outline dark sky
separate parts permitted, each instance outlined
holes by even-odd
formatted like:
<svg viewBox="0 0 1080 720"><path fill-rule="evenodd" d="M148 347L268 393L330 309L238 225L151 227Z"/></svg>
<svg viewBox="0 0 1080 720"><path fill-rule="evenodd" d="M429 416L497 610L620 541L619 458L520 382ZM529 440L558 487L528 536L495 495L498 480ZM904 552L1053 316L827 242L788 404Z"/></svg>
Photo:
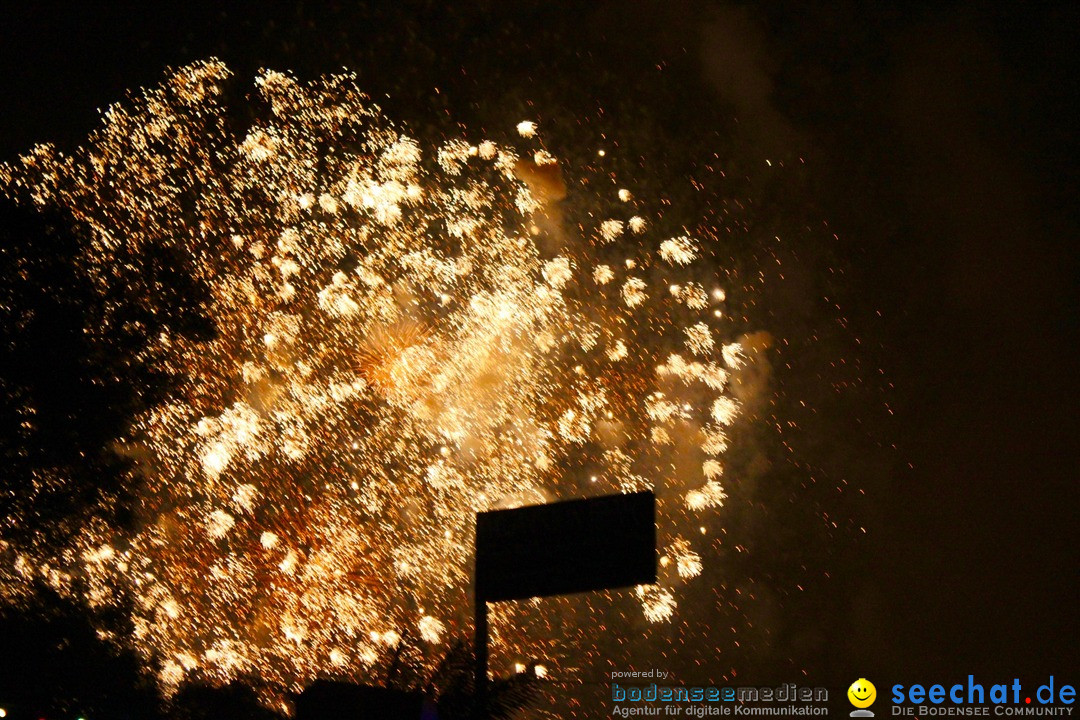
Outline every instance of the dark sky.
<svg viewBox="0 0 1080 720"><path fill-rule="evenodd" d="M796 184L773 189L747 169L747 182L783 216L824 220L800 255L806 260L771 309L788 330L824 324L817 273L830 266L844 268L844 282L826 285L841 302L870 391L853 408L839 404L815 428L814 458L836 478L849 477L866 489L866 497L840 506L870 532L835 560L841 580L820 596L821 647L834 650L818 675L834 682L863 675L915 682L983 674L996 677L1077 677L1077 365L1077 96L1075 46L1080 8L1070 3L1017 4L1002 12L989 3L862 3L842 1L797 3L475 2L444 10L439 3L290 5L271 11L127 8L50 11L28 2L8 7L0 32L0 160L48 139L69 147L95 125L98 110L131 88L158 81L164 68L217 54L242 77L262 66L290 68L305 77L349 66L387 110L416 123L508 124L535 113L553 119L550 142L571 145L595 130L598 106L647 168L664 165L665 178L696 171L694 152L724 146L733 159L773 157L806 165ZM855 419L866 433L856 444L845 430ZM594 118L579 128L566 118Z"/></svg>

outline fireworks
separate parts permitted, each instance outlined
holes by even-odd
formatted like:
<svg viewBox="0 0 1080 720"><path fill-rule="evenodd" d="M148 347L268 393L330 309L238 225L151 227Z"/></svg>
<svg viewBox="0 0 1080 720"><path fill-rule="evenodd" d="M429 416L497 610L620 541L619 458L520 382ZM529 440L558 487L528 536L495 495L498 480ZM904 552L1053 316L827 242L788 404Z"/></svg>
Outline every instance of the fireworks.
<svg viewBox="0 0 1080 720"><path fill-rule="evenodd" d="M647 207L628 190L618 191L625 217L600 217L580 234L534 221L566 196L556 160L542 145L533 121L516 125L520 146L454 138L428 149L387 121L346 75L304 84L283 73L264 72L255 86L267 116L237 134L222 96L230 74L220 62L204 62L173 72L161 86L106 112L103 125L70 157L43 145L0 171L0 186L21 202L66 211L93 239L77 263L107 296L120 287L153 310L162 301L144 268L164 250L205 290L204 308L216 330L208 340L169 331L148 338L139 358L180 380L174 395L134 421L120 446L140 463L130 480L140 497L135 523L125 528L90 520L73 548L42 550L0 544L2 596L18 602L27 581L38 579L96 609L130 607L132 634L117 640L136 649L168 695L185 681L252 680L272 697L330 670L365 679L382 649L401 641L430 648L467 629L474 513L497 507L653 487L662 476L660 535L669 537L677 576L636 592L647 620L664 623L677 611L678 586L702 572L702 556L677 528L723 504L721 460L739 404L724 394L730 372L749 360L712 311L722 299L713 267L693 268L709 251L698 239L651 237ZM495 623L497 644L515 648L514 628ZM104 326L119 321L115 301L103 302Z"/></svg>
<svg viewBox="0 0 1080 720"><path fill-rule="evenodd" d="M691 239L686 237L678 237L666 240L660 245L660 256L666 261L672 264L686 265L694 261L698 256L695 245Z"/></svg>

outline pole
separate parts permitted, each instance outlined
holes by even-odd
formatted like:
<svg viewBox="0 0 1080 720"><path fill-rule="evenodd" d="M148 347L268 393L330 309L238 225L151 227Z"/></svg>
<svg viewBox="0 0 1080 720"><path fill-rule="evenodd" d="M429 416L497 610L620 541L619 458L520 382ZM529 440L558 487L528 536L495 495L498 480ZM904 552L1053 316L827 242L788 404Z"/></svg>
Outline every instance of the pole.
<svg viewBox="0 0 1080 720"><path fill-rule="evenodd" d="M488 649L487 645L488 623L487 602L478 596L475 602L475 661L474 674L475 696L475 720L486 720L487 714L488 674Z"/></svg>

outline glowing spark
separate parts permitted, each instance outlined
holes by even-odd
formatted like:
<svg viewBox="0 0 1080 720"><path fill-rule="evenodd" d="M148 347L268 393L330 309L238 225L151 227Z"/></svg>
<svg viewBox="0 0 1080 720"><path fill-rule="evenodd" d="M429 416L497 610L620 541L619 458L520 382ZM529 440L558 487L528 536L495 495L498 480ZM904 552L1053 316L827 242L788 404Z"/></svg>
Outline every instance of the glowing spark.
<svg viewBox="0 0 1080 720"><path fill-rule="evenodd" d="M437 619L431 616L423 616L418 623L418 628L421 636L426 642L433 643L439 642L445 630L444 624Z"/></svg>
<svg viewBox="0 0 1080 720"><path fill-rule="evenodd" d="M670 554L675 557L677 570L680 577L687 579L695 577L701 573L703 565L699 554L692 550L689 542L680 537L673 542L669 550Z"/></svg>
<svg viewBox="0 0 1080 720"><path fill-rule="evenodd" d="M677 605L673 595L670 591L656 586L638 586L636 592L643 604L645 617L651 622L655 623L670 620L673 615Z"/></svg>
<svg viewBox="0 0 1080 720"><path fill-rule="evenodd" d="M625 303L630 307L635 307L645 302L648 297L644 290L646 286L645 282L639 278L630 278L623 284L622 293Z"/></svg>
<svg viewBox="0 0 1080 720"><path fill-rule="evenodd" d="M221 510L215 510L209 516L207 522L207 533L211 538L218 539L222 538L232 529L235 524L235 519L227 513Z"/></svg>
<svg viewBox="0 0 1080 720"><path fill-rule="evenodd" d="M713 348L715 344L713 338L710 328L705 323L698 323L685 330L686 338L686 346L694 353L700 355L708 354Z"/></svg>
<svg viewBox="0 0 1080 720"><path fill-rule="evenodd" d="M533 157L534 161L537 166L553 165L557 164L557 159L545 150L539 150L534 153Z"/></svg>
<svg viewBox="0 0 1080 720"><path fill-rule="evenodd" d="M683 236L666 240L661 244L660 250L660 254L663 259L669 263L675 265L687 265L697 258L698 252L695 243L688 237Z"/></svg>
<svg viewBox="0 0 1080 720"><path fill-rule="evenodd" d="M611 241L615 239L623 233L624 225L622 221L609 219L602 222L600 226L600 233L602 238L606 241Z"/></svg>
<svg viewBox="0 0 1080 720"><path fill-rule="evenodd" d="M564 257L560 257L546 263L543 268L542 273L544 278L552 287L557 289L561 288L569 281L572 276L572 272L569 259Z"/></svg>
<svg viewBox="0 0 1080 720"><path fill-rule="evenodd" d="M738 402L725 396L716 399L713 404L711 411L712 417L719 423L723 425L730 425L738 414L739 406Z"/></svg>
<svg viewBox="0 0 1080 720"><path fill-rule="evenodd" d="M727 496L720 484L710 480L702 488L689 491L686 495L685 500L688 507L693 510L702 510L712 507L718 507L722 505Z"/></svg>
<svg viewBox="0 0 1080 720"><path fill-rule="evenodd" d="M604 285L610 282L614 277L614 273L608 265L599 265L594 269L593 276L594 281L599 285Z"/></svg>
<svg viewBox="0 0 1080 720"><path fill-rule="evenodd" d="M722 356L726 364L733 369L737 369L743 365L745 356L742 346L738 343L731 343L723 346L722 351Z"/></svg>
<svg viewBox="0 0 1080 720"><path fill-rule="evenodd" d="M685 303L688 308L695 310L701 310L708 307L708 296L702 287L696 283L691 282L683 286L679 297Z"/></svg>

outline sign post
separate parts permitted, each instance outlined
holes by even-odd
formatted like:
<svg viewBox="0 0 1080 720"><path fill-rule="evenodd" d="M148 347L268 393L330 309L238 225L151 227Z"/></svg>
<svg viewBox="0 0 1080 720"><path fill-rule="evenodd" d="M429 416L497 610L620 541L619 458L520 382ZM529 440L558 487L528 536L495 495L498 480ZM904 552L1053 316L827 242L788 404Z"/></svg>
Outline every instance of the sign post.
<svg viewBox="0 0 1080 720"><path fill-rule="evenodd" d="M640 492L486 512L477 515L476 536L475 621L475 684L478 718L486 716L488 676L487 634L488 626L487 602L565 594L656 583L656 502L653 492Z"/></svg>

